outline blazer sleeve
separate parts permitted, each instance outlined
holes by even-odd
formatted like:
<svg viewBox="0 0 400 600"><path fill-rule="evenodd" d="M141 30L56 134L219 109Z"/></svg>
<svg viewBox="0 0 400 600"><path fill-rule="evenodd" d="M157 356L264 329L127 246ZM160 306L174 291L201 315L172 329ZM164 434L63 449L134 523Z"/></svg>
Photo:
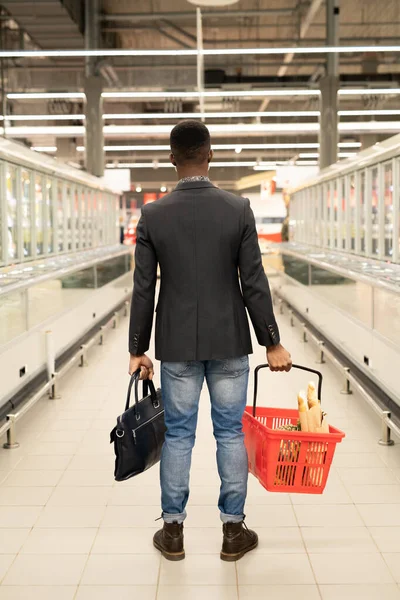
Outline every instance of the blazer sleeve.
<svg viewBox="0 0 400 600"><path fill-rule="evenodd" d="M157 277L157 259L155 250L149 237L145 213L142 208L142 214L137 226L136 239L134 283L131 306L129 333L129 352L133 355L142 355L149 349L152 327L154 310L155 294L155 289Z"/></svg>
<svg viewBox="0 0 400 600"><path fill-rule="evenodd" d="M274 315L271 294L269 284L263 268L254 216L249 200L245 198L244 217L244 228L239 253L239 268L242 292L259 344L267 347L278 344L280 340L279 330Z"/></svg>

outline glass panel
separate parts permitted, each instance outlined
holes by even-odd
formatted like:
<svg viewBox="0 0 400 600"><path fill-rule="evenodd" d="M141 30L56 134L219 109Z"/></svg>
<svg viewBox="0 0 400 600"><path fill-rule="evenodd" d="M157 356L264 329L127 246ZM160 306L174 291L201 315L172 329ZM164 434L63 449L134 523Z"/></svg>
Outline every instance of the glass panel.
<svg viewBox="0 0 400 600"><path fill-rule="evenodd" d="M339 242L338 219L338 197L337 180L334 181L333 204L333 218L334 222L333 233L334 248L338 248Z"/></svg>
<svg viewBox="0 0 400 600"><path fill-rule="evenodd" d="M63 182L57 180L57 220L58 242L58 251L60 252L64 251L64 219L63 186Z"/></svg>
<svg viewBox="0 0 400 600"><path fill-rule="evenodd" d="M372 224L372 255L374 256L378 255L379 235L378 203L379 185L378 168L376 167L372 169L372 207L371 205L372 216L371 220Z"/></svg>
<svg viewBox="0 0 400 600"><path fill-rule="evenodd" d="M384 165L384 214L385 248L385 257L391 258L393 253L393 177L392 162L391 162Z"/></svg>
<svg viewBox="0 0 400 600"><path fill-rule="evenodd" d="M102 245L103 243L103 230L104 226L103 209L103 199L102 195L99 191L97 194L97 209L98 221L97 219L98 227L98 234L97 245Z"/></svg>
<svg viewBox="0 0 400 600"><path fill-rule="evenodd" d="M43 190L43 177L40 175L35 175L35 217L36 239L36 251L37 255L43 254L44 250L44 213Z"/></svg>
<svg viewBox="0 0 400 600"><path fill-rule="evenodd" d="M366 241L366 224L365 205L366 197L365 199L366 189L366 174L364 170L360 173L360 200L359 198L360 204L360 245L361 253L365 255Z"/></svg>
<svg viewBox="0 0 400 600"><path fill-rule="evenodd" d="M94 274L94 268L88 268L60 278L49 280L33 286L28 289L29 313L29 327L32 327L55 315L75 306L83 301L93 293L95 283Z"/></svg>
<svg viewBox="0 0 400 600"><path fill-rule="evenodd" d="M372 327L371 319L372 313L372 287L366 284L347 278L343 277L328 270L311 265L311 284L316 288L312 291L326 300L355 318Z"/></svg>
<svg viewBox="0 0 400 600"><path fill-rule="evenodd" d="M32 255L32 242L31 235L32 231L31 198L31 178L32 174L26 170L21 170L21 188L22 192L21 197L21 214L22 224L23 246L23 258L28 257Z"/></svg>
<svg viewBox="0 0 400 600"><path fill-rule="evenodd" d="M97 193L94 189L91 193L92 199L92 241L91 246L95 248L98 244L98 231L99 213L98 198Z"/></svg>
<svg viewBox="0 0 400 600"><path fill-rule="evenodd" d="M104 262L97 265L97 286L101 287L106 284L119 277L127 272L126 261L126 256L124 255Z"/></svg>
<svg viewBox="0 0 400 600"><path fill-rule="evenodd" d="M92 193L90 189L86 189L87 199L87 214L85 228L86 226L87 247L91 247L93 244L93 233L92 226L93 228L92 213Z"/></svg>
<svg viewBox="0 0 400 600"><path fill-rule="evenodd" d="M47 251L49 253L54 253L54 206L53 201L54 189L53 184L50 178L46 182L46 191L47 219L46 225L47 231L47 242L48 246Z"/></svg>
<svg viewBox="0 0 400 600"><path fill-rule="evenodd" d="M327 229L327 247L331 247L331 225L330 227L331 219L331 187L330 183L328 183L325 188L326 192L327 212L327 221L326 225Z"/></svg>
<svg viewBox="0 0 400 600"><path fill-rule="evenodd" d="M4 344L25 331L26 327L25 310L24 296L22 292L13 292L15 293L5 294L0 296L0 323L2 324L0 328L0 344Z"/></svg>
<svg viewBox="0 0 400 600"><path fill-rule="evenodd" d="M289 255L282 254L283 269L286 274L304 285L308 285L308 277L309 265L306 261L300 260Z"/></svg>
<svg viewBox="0 0 400 600"><path fill-rule="evenodd" d="M73 223L72 232L73 248L76 249L80 248L80 240L79 217L79 190L78 186L74 186L73 191L73 197L72 201L73 205Z"/></svg>
<svg viewBox="0 0 400 600"><path fill-rule="evenodd" d="M320 229L320 243L322 247L325 247L326 241L326 231L325 210L325 203L326 201L324 193L325 193L325 186L321 184L318 188L319 207Z"/></svg>
<svg viewBox="0 0 400 600"><path fill-rule="evenodd" d="M346 201L346 179L342 177L339 181L340 198L340 202L338 202L338 233L338 249L346 249L346 234L347 230L346 215L347 206Z"/></svg>
<svg viewBox="0 0 400 600"><path fill-rule="evenodd" d="M355 173L353 173L348 177L350 177L349 188L350 196L349 200L348 209L350 212L348 219L348 227L351 229L348 233L348 237L350 237L350 250L354 251L356 246L356 212L355 177Z"/></svg>
<svg viewBox="0 0 400 600"><path fill-rule="evenodd" d="M398 295L379 288L374 288L374 326L377 331L397 345L400 343L400 304Z"/></svg>
<svg viewBox="0 0 400 600"><path fill-rule="evenodd" d="M7 164L6 171L6 190L7 200L6 198L7 205L6 209L7 229L8 238L6 243L8 248L7 252L9 260L16 259L18 255L18 236L17 213L17 168Z"/></svg>
<svg viewBox="0 0 400 600"><path fill-rule="evenodd" d="M86 206L86 193L84 188L80 188L79 194L80 200L79 198L80 204L80 248L86 248L86 225L87 221Z"/></svg>
<svg viewBox="0 0 400 600"><path fill-rule="evenodd" d="M72 194L70 185L66 182L66 191L65 189L66 197L66 203L65 210L67 222L67 249L70 250L72 249L73 224L72 201Z"/></svg>

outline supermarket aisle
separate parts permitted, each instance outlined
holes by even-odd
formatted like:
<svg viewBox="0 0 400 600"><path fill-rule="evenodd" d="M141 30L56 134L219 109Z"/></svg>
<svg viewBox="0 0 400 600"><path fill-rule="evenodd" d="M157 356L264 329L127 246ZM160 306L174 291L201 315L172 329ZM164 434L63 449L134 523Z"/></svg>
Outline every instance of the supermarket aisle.
<svg viewBox="0 0 400 600"><path fill-rule="evenodd" d="M258 600L268 598L272 600L400 600L400 444L391 449L378 446L379 424L357 396L341 396L337 372L324 364L323 404L331 422L346 431L347 437L338 450L324 496L292 496L268 493L251 477L246 522L260 533L260 547L236 565L220 562L221 527L216 506L218 487L207 393L203 391L197 443L193 459L192 490L186 526L186 560L176 564L165 561L152 547L152 534L160 525L158 474L157 468L134 480L117 484L113 479L113 453L107 437L118 413L122 411L127 383L126 320L117 331L110 332L105 345L94 349L89 356L89 366L71 373L63 383L59 401L42 400L19 427L21 447L15 451L0 450L0 600L104 600L113 597L119 600ZM297 390L306 386L309 378L300 373L274 374L262 372L260 403L295 408ZM315 349L301 341L299 329L291 329L285 316L280 318L282 338L296 362L315 366ZM257 348L251 365L264 361L263 349Z"/></svg>

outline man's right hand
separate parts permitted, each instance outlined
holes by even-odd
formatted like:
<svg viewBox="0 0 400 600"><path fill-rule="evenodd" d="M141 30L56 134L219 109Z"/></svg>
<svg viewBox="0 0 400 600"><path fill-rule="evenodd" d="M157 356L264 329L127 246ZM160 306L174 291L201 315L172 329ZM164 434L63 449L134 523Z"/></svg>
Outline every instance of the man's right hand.
<svg viewBox="0 0 400 600"><path fill-rule="evenodd" d="M268 347L267 350L267 360L271 371L284 371L289 372L292 367L292 362L290 353L280 344Z"/></svg>

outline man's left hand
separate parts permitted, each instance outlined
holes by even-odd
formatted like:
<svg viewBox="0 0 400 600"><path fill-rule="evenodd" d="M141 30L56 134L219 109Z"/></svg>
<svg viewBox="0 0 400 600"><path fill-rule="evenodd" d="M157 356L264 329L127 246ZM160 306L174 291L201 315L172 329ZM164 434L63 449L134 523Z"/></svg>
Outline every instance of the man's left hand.
<svg viewBox="0 0 400 600"><path fill-rule="evenodd" d="M145 354L140 356L130 355L129 368L129 375L131 375L140 369L141 370L140 379L148 379L153 380L154 370L153 362Z"/></svg>

